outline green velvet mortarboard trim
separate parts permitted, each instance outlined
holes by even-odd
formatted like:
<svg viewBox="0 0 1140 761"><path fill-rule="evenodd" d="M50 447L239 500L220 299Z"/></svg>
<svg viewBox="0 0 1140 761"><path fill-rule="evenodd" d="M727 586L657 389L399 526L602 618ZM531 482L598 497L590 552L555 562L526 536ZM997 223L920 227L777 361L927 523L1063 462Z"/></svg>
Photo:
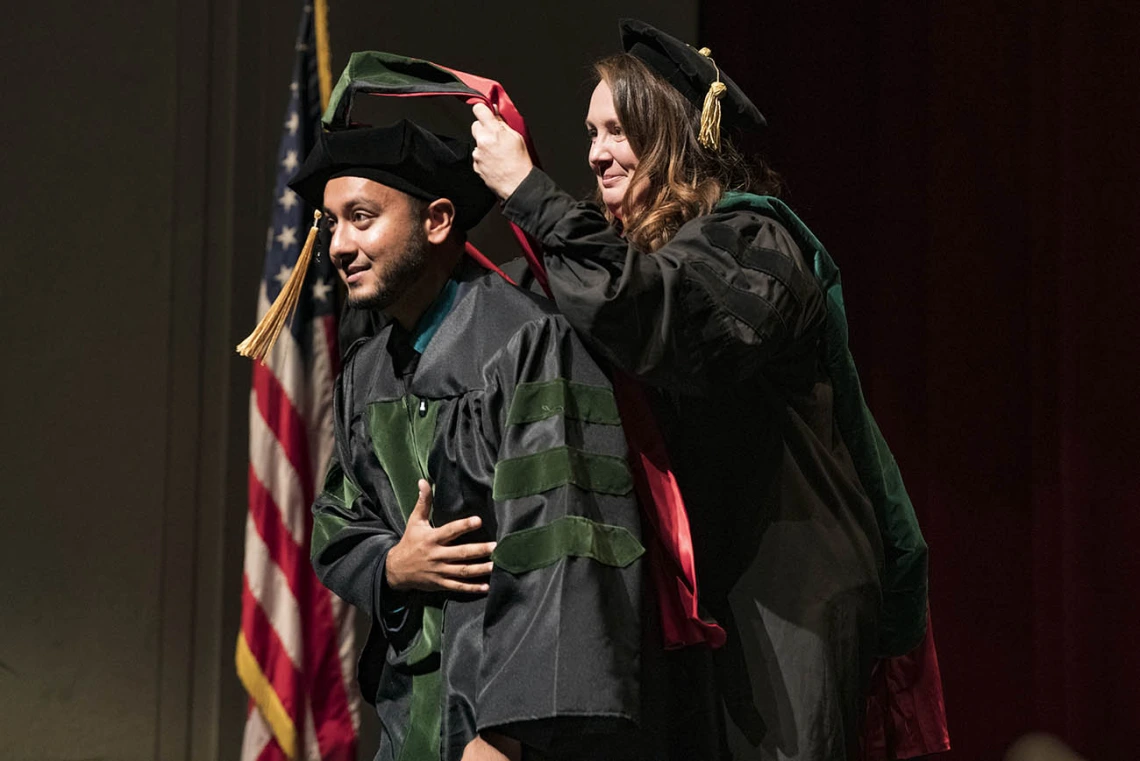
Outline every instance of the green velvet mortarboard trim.
<svg viewBox="0 0 1140 761"><path fill-rule="evenodd" d="M515 575L550 566L566 557L586 557L608 566L624 568L644 554L644 548L634 535L624 527L599 523L581 516L563 516L549 524L508 534L499 541L491 557L495 566Z"/></svg>

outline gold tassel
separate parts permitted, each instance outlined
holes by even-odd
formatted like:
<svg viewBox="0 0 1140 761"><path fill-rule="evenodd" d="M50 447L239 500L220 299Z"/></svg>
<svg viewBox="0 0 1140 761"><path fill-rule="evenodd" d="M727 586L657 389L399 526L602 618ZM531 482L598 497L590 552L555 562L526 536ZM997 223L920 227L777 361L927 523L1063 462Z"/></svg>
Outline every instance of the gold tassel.
<svg viewBox="0 0 1140 761"><path fill-rule="evenodd" d="M698 139L702 146L718 151L720 150L721 123L721 111L720 100L728 89L720 80L719 69L711 58L711 50L707 47L703 47L698 52L712 61L717 72L717 78L710 86L705 98L702 109L700 129Z"/></svg>
<svg viewBox="0 0 1140 761"><path fill-rule="evenodd" d="M288 279L272 305L249 336L235 348L241 356L262 361L272 349L286 323L290 318L295 310L301 294L318 231L318 222L321 216L320 211L314 211L314 222L309 231L304 245Z"/></svg>

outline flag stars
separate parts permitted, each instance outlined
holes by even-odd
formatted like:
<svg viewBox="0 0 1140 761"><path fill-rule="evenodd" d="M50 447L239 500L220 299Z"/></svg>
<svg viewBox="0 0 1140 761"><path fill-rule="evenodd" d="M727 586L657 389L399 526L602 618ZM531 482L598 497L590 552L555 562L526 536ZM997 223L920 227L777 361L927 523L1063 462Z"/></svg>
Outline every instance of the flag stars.
<svg viewBox="0 0 1140 761"><path fill-rule="evenodd" d="M273 278L283 287L289 279L291 274L291 268L284 265L282 265L278 273Z"/></svg>
<svg viewBox="0 0 1140 761"><path fill-rule="evenodd" d="M285 123L285 127L288 129L290 136L296 135L297 130L299 127L299 117L297 111L292 111L289 118Z"/></svg>
<svg viewBox="0 0 1140 761"><path fill-rule="evenodd" d="M299 91L299 83L296 81L292 81L290 84L290 91L295 94Z"/></svg>
<svg viewBox="0 0 1140 761"><path fill-rule="evenodd" d="M313 292L314 298L322 302L327 302L329 293L333 288L332 284L326 279L320 279L313 285Z"/></svg>
<svg viewBox="0 0 1140 761"><path fill-rule="evenodd" d="M281 231L276 237L277 242L284 248L297 245L297 240L296 236L297 228L295 227L283 227Z"/></svg>
<svg viewBox="0 0 1140 761"><path fill-rule="evenodd" d="M293 150L289 150L281 163L284 169L289 172L294 172L299 164L297 151Z"/></svg>
<svg viewBox="0 0 1140 761"><path fill-rule="evenodd" d="M280 197L277 199L282 208L287 212L291 211L293 207L298 204L298 198L292 190L286 188Z"/></svg>

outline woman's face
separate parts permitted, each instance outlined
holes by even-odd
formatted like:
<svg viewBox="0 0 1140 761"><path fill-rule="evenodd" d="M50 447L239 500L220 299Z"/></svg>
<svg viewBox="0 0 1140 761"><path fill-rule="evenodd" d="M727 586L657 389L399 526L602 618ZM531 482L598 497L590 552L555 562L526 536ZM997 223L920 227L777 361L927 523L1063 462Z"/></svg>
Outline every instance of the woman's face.
<svg viewBox="0 0 1140 761"><path fill-rule="evenodd" d="M597 85L592 95L586 120L586 125L590 141L588 160L598 182L603 202L615 217L621 219L621 204L630 182L638 160L619 121L614 105L611 89L603 79Z"/></svg>

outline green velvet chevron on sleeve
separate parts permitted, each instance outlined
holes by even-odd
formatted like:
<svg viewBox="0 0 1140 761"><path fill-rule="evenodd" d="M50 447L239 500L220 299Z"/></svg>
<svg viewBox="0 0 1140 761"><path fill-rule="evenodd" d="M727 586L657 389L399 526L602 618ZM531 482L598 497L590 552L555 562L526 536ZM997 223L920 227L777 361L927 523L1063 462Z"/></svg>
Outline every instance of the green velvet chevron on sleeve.
<svg viewBox="0 0 1140 761"><path fill-rule="evenodd" d="M549 381L520 383L516 389L507 421L508 426L540 421L558 415L583 422L615 426L622 424L612 390L608 388L573 382L558 378Z"/></svg>
<svg viewBox="0 0 1140 761"><path fill-rule="evenodd" d="M493 499L502 500L539 494L567 484L572 484L588 491L617 495L627 495L632 489L632 476L625 458L588 452L569 446L561 446L532 454L504 460L496 464L493 487Z"/></svg>
<svg viewBox="0 0 1140 761"><path fill-rule="evenodd" d="M492 560L496 566L516 575L552 565L565 557L587 557L608 566L624 568L644 554L645 549L629 530L623 527L604 524L579 516L564 516L548 524L511 533L502 538L492 554Z"/></svg>

